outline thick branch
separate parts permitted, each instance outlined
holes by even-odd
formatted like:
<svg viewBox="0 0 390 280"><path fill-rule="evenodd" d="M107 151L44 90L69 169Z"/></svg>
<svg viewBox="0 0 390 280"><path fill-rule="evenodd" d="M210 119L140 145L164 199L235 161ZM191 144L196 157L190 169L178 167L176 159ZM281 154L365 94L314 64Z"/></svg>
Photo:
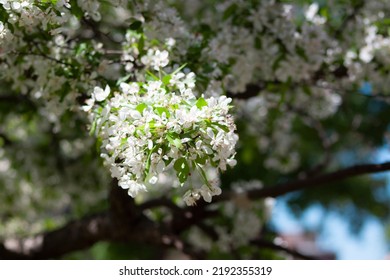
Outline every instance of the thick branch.
<svg viewBox="0 0 390 280"><path fill-rule="evenodd" d="M110 239L111 234L109 229L110 227L109 217L106 213L94 215L77 221L71 222L59 229L32 237L18 240L14 239L7 239L0 247L0 259L42 259L55 258L67 253L83 249L88 248L100 240Z"/></svg>
<svg viewBox="0 0 390 280"><path fill-rule="evenodd" d="M167 235L165 231L158 227L159 226L143 216L135 220L125 221L121 224L117 223L109 212L99 214L95 215L71 222L56 230L49 232L40 234L36 236L22 239L6 239L0 246L0 259L50 259L60 257L67 253L89 248L96 243L101 241L143 243L154 244L157 246L167 246L164 241Z"/></svg>
<svg viewBox="0 0 390 280"><path fill-rule="evenodd" d="M110 207L109 211L71 222L56 230L25 239L6 239L0 246L0 259L42 259L57 258L67 253L89 248L94 244L100 241L115 241L141 243L146 243L159 245L163 244L163 239L165 232L141 213L135 209L134 201L127 195L126 191L117 186L117 182L113 180L111 186L109 198L110 203Z"/></svg>
<svg viewBox="0 0 390 280"><path fill-rule="evenodd" d="M253 97L258 96L260 92L266 88L265 84L263 83L258 84L260 85L252 84L247 85L245 92L241 93L237 93L227 92L227 96L236 99L249 99Z"/></svg>
<svg viewBox="0 0 390 280"><path fill-rule="evenodd" d="M124 223L115 222L111 212L103 213L72 222L59 229L48 233L44 233L34 237L21 240L7 240L2 244L0 244L0 259L36 259L55 258L67 253L87 248L101 240L116 241L145 242L158 245L164 245L164 238L172 233L179 233L192 225L197 224L203 220L213 216L217 213L213 211L208 211L203 208L207 203L199 202L197 207L189 207L183 210L183 215L176 216L172 221L171 230L167 231L163 229L148 219L134 208L132 202L123 200L122 203L126 203L128 208L121 213L124 214L130 214L129 219L125 219L126 215L122 216ZM247 195L251 200L260 199L266 197L277 197L295 191L315 187L349 178L355 176L386 171L390 170L390 161L382 164L373 164L359 165L330 173L289 183L276 185L272 187L267 187L263 189L248 191ZM232 199L237 195L233 192L226 192L213 200L214 203ZM151 203L142 205L142 209L149 208L144 206L158 207L159 203ZM113 184L113 190L121 190ZM120 208L116 208L115 211L117 216Z"/></svg>
<svg viewBox="0 0 390 280"><path fill-rule="evenodd" d="M284 195L288 193L300 190L322 186L331 183L339 181L344 180L351 177L368 174L382 172L390 170L390 162L386 162L381 164L372 164L358 165L347 168L330 173L295 181L294 182L279 184L261 189L248 191L247 194L248 198L254 200L263 198L268 197L276 197ZM217 197L212 201L215 202L226 201L231 199L237 195L233 192L226 192L218 197Z"/></svg>
<svg viewBox="0 0 390 280"><path fill-rule="evenodd" d="M331 71L324 71L327 69L320 69L314 73L310 79L290 83L289 86L291 89L299 87L307 86L323 88L319 84L318 86L317 82L323 79L326 73L330 74L336 78L343 78L348 76L348 69L343 65L342 65ZM225 94L229 97L236 99L242 99L246 100L259 95L260 92L266 89L268 85L286 85L285 83L277 80L271 80L267 81L263 80L256 83L247 85L245 91L240 93L234 93L229 91ZM339 92L343 89L338 89Z"/></svg>
<svg viewBox="0 0 390 280"><path fill-rule="evenodd" d="M260 189L252 190L246 193L247 197L253 200L269 197L276 197L284 195L288 193L309 188L318 187L327 184L343 180L351 177L368 174L382 172L390 170L390 161L382 164L373 164L357 165L330 173L307 178L287 183L278 184ZM180 216L183 220L175 222L179 225L178 228L182 229L194 224L194 219L201 220L215 215L215 212L202 210L209 204L200 199L195 207L193 206L188 207L182 211ZM167 207L167 201L163 199L154 199L139 205L142 210L158 207ZM237 195L237 193L230 191L225 191L219 196L213 197L213 201L210 203L217 203L234 199ZM245 195L245 193L241 193L238 195Z"/></svg>
<svg viewBox="0 0 390 280"><path fill-rule="evenodd" d="M15 106L24 105L35 110L36 106L33 101L26 96L25 95L17 94L19 95L14 94L11 94L7 95L0 95L0 104L4 103L5 104L10 104Z"/></svg>
<svg viewBox="0 0 390 280"><path fill-rule="evenodd" d="M250 243L261 248L265 248L277 251L281 251L286 253L292 256L293 257L304 260L313 260L318 259L317 257L304 254L297 251L281 245L278 245L272 242L266 240L260 239L255 239L257 240L252 240Z"/></svg>

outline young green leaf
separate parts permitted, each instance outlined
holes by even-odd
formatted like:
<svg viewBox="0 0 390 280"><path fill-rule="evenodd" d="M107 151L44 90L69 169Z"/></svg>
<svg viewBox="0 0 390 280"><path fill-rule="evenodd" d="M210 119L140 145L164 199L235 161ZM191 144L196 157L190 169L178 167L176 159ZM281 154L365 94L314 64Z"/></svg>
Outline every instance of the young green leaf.
<svg viewBox="0 0 390 280"><path fill-rule="evenodd" d="M162 116L162 115L164 112L167 118L171 117L170 116L170 113L168 109L164 107L155 107L155 111L160 115L158 116Z"/></svg>
<svg viewBox="0 0 390 280"><path fill-rule="evenodd" d="M202 97L201 97L197 100L196 105L200 110L203 106L204 107L208 105L208 104L206 100Z"/></svg>
<svg viewBox="0 0 390 280"><path fill-rule="evenodd" d="M136 106L136 110L140 112L141 114L146 107L147 109L147 105L145 103L141 103Z"/></svg>
<svg viewBox="0 0 390 280"><path fill-rule="evenodd" d="M166 86L169 84L172 77L172 75L165 75L162 79L163 84Z"/></svg>
<svg viewBox="0 0 390 280"><path fill-rule="evenodd" d="M166 135L168 136L166 136L171 145L172 145L178 148L179 149L181 149L183 146L179 137L173 137L169 134Z"/></svg>
<svg viewBox="0 0 390 280"><path fill-rule="evenodd" d="M176 170L176 174L181 184L183 184L187 179L189 175L190 171L190 167L188 163L185 158L180 158L176 160L174 164L174 169Z"/></svg>

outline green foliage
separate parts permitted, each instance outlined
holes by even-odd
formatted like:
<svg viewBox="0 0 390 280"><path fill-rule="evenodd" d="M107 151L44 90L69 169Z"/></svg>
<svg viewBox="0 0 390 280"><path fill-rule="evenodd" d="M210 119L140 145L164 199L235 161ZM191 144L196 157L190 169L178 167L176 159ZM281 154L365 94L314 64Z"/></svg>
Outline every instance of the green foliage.
<svg viewBox="0 0 390 280"><path fill-rule="evenodd" d="M186 159L184 158L180 158L176 160L174 164L174 168L176 171L177 176L179 179L180 183L182 183L183 184L187 179L189 175L190 171L190 167Z"/></svg>
<svg viewBox="0 0 390 280"><path fill-rule="evenodd" d="M196 106L200 109L203 107L208 105L208 104L204 98L202 97L198 99L196 103Z"/></svg>
<svg viewBox="0 0 390 280"><path fill-rule="evenodd" d="M138 31L140 30L142 26L142 22L137 20L135 21L134 22L130 24L129 29L134 31Z"/></svg>

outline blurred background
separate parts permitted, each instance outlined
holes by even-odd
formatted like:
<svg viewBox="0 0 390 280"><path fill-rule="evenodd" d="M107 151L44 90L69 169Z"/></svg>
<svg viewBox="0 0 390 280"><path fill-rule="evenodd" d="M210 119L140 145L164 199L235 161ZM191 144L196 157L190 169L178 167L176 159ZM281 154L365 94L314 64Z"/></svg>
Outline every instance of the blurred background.
<svg viewBox="0 0 390 280"><path fill-rule="evenodd" d="M358 228L354 227L349 221L339 214L325 211L320 204L312 206L304 211L303 215L299 218L291 213L286 202L289 198L282 198L277 200L273 212L271 222L276 232L282 233L279 242L290 248L295 249L303 253L316 254L322 258L338 259L343 260L379 260L390 259L390 247L389 243L390 235L389 221L385 222L373 216L368 217ZM382 162L390 161L390 156L389 147L386 146L373 157L373 161ZM387 196L390 197L390 174L387 172L375 175L376 178L385 179L387 184Z"/></svg>

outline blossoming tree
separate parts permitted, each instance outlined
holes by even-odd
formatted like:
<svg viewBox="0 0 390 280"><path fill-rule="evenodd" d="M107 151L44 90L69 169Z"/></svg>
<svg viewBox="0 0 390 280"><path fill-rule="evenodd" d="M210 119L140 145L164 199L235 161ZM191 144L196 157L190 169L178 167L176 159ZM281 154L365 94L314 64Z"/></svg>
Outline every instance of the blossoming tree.
<svg viewBox="0 0 390 280"><path fill-rule="evenodd" d="M303 258L310 257L273 243L275 235L267 225L275 198L287 194L292 211L297 213L318 202L328 209L341 212L352 209L351 219L358 225L366 214L386 218L389 208L382 180L361 175L389 170L390 162L374 163L372 157L386 142L390 109L388 105L390 52L389 21L390 4L385 0L363 1L255 1L234 0L208 1L152 1L0 0L0 220L0 258L57 258L75 251L89 248L100 241L123 242L150 247L150 255L145 256L132 252L134 258L157 257L156 253L173 248L192 258L258 258L277 257L279 250Z"/></svg>

